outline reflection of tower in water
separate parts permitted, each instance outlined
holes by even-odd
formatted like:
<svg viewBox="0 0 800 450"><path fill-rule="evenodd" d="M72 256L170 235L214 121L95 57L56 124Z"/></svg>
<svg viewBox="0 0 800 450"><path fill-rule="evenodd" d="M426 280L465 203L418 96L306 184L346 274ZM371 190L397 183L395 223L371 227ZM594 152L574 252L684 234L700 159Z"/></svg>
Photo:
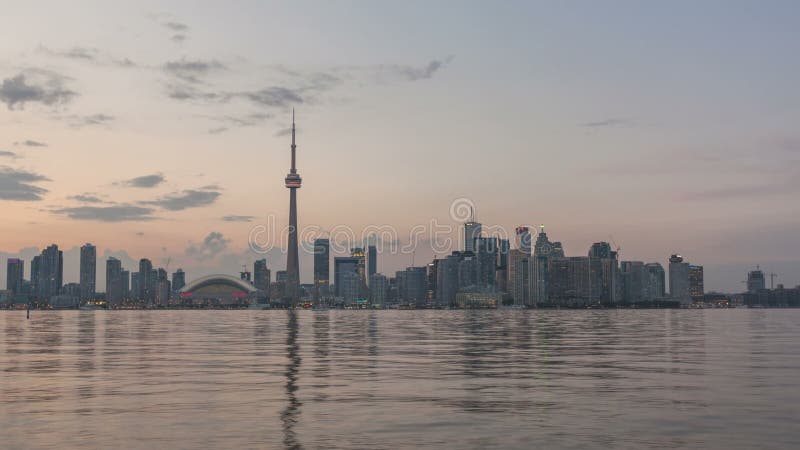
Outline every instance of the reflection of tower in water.
<svg viewBox="0 0 800 450"><path fill-rule="evenodd" d="M293 309L288 309L287 339L286 343L288 363L285 374L286 380L287 405L281 414L281 419L283 423L284 439L284 444L287 449L301 449L302 445L297 441L297 437L294 428L299 418L301 402L297 399L296 392L298 390L297 381L301 358L299 354L299 346L297 340L299 324L298 326L297 312Z"/></svg>

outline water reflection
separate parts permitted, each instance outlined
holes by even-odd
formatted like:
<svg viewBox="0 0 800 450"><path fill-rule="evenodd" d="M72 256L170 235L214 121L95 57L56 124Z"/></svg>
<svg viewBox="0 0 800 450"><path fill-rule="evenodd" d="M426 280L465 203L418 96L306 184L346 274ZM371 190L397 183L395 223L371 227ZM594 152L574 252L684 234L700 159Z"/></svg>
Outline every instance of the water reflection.
<svg viewBox="0 0 800 450"><path fill-rule="evenodd" d="M286 347L288 363L286 367L285 375L286 379L285 387L287 400L288 404L281 414L281 419L283 423L284 439L284 444L287 449L301 449L302 445L299 442L295 431L295 427L299 419L301 403L297 398L297 393L298 387L297 383L299 370L301 362L300 352L298 341L298 334L299 324L296 310L288 310L287 334Z"/></svg>

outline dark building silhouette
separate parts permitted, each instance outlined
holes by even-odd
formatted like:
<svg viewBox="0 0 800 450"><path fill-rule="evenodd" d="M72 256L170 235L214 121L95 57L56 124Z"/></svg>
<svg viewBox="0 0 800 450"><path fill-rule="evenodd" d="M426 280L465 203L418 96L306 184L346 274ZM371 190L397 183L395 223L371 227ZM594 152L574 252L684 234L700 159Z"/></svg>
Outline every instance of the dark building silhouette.
<svg viewBox="0 0 800 450"><path fill-rule="evenodd" d="M19 294L22 288L24 277L24 261L17 258L9 258L7 261L7 280L6 289L10 290L14 294Z"/></svg>
<svg viewBox="0 0 800 450"><path fill-rule="evenodd" d="M80 248L80 270L79 274L80 294L80 299L84 301L92 299L96 293L96 275L97 271L96 260L96 247L88 242Z"/></svg>
<svg viewBox="0 0 800 450"><path fill-rule="evenodd" d="M326 297L330 294L329 290L330 272L330 241L326 238L319 238L314 240L314 264L313 268L314 280L314 295L315 299Z"/></svg>

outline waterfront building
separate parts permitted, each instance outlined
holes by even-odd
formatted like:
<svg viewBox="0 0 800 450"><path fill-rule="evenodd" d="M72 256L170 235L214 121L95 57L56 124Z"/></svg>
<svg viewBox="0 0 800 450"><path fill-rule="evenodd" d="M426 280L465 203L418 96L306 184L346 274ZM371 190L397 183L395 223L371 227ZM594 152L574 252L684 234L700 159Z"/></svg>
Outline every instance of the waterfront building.
<svg viewBox="0 0 800 450"><path fill-rule="evenodd" d="M96 262L96 247L89 243L87 243L80 248L79 283L81 287L80 296L80 301L85 301L93 299L96 293L96 275L97 271Z"/></svg>

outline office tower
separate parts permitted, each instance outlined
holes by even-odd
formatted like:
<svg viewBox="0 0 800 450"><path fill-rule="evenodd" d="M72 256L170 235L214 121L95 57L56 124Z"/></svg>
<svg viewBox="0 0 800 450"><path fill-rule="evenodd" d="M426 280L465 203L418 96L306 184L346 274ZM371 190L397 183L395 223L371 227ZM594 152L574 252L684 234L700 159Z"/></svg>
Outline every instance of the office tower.
<svg viewBox="0 0 800 450"><path fill-rule="evenodd" d="M408 267L403 278L404 286L403 292L405 296L403 299L404 303L422 306L427 303L427 267Z"/></svg>
<svg viewBox="0 0 800 450"><path fill-rule="evenodd" d="M268 292L270 287L271 279L271 272L268 268L266 259L261 259L255 261L253 265L253 283L256 288L260 291L264 292Z"/></svg>
<svg viewBox="0 0 800 450"><path fill-rule="evenodd" d="M138 300L142 302L149 303L153 300L155 295L153 287L155 286L155 280L152 274L153 269L151 261L148 259L142 258L139 263L138 290Z"/></svg>
<svg viewBox="0 0 800 450"><path fill-rule="evenodd" d="M622 261L620 268L620 276L622 283L622 296L621 303L626 304L634 304L649 300L649 288L648 284L649 278L649 272L642 261Z"/></svg>
<svg viewBox="0 0 800 450"><path fill-rule="evenodd" d="M96 291L96 275L97 271L96 262L96 247L89 243L87 243L80 248L80 272L79 279L81 290L80 299L83 301L90 300L94 298Z"/></svg>
<svg viewBox="0 0 800 450"><path fill-rule="evenodd" d="M530 284L530 266L531 255L520 249L514 249L510 251L508 267L508 282L509 292L514 301L514 305L523 305L527 306L531 305Z"/></svg>
<svg viewBox="0 0 800 450"><path fill-rule="evenodd" d="M141 295L141 286L139 281L140 273L138 272L134 272L130 274L130 283L129 298L137 301L141 301L140 295Z"/></svg>
<svg viewBox="0 0 800 450"><path fill-rule="evenodd" d="M354 301L358 296L358 287L360 283L359 266L361 262L361 257L334 257L334 296L349 301Z"/></svg>
<svg viewBox="0 0 800 450"><path fill-rule="evenodd" d="M517 249L523 253L527 254L531 254L532 244L532 236L529 227L525 226L521 226L516 228L516 245Z"/></svg>
<svg viewBox="0 0 800 450"><path fill-rule="evenodd" d="M291 168L285 179L285 185L290 191L289 228L287 259L287 278L285 292L286 298L293 304L297 302L300 298L299 260L298 251L297 198L297 191L301 186L301 178L297 172L296 167L296 155L295 132L294 109L292 115L292 126L291 133L292 137L291 150Z"/></svg>
<svg viewBox="0 0 800 450"><path fill-rule="evenodd" d="M427 265L427 299L429 303L434 303L437 297L436 293L437 285L437 275L439 264L440 259L435 259Z"/></svg>
<svg viewBox="0 0 800 450"><path fill-rule="evenodd" d="M763 271L757 266L756 270L748 272L747 283L747 291L750 293L756 293L759 291L766 289L765 279L765 275Z"/></svg>
<svg viewBox="0 0 800 450"><path fill-rule="evenodd" d="M75 299L79 299L81 292L81 287L79 283L68 283L63 285L60 291L59 295L62 295L66 297L70 297Z"/></svg>
<svg viewBox="0 0 800 450"><path fill-rule="evenodd" d="M495 276L495 285L497 290L501 292L509 292L508 283L509 260L510 244L508 239L497 239L498 249Z"/></svg>
<svg viewBox="0 0 800 450"><path fill-rule="evenodd" d="M689 304L691 300L689 281L689 264L685 262L682 256L673 253L669 260L669 276L670 296L672 300L678 301L683 305Z"/></svg>
<svg viewBox="0 0 800 450"><path fill-rule="evenodd" d="M9 258L7 261L7 278L6 289L10 291L15 295L20 293L24 278L24 261L17 258Z"/></svg>
<svg viewBox="0 0 800 450"><path fill-rule="evenodd" d="M703 266L691 265L689 267L689 294L694 302L700 301L703 301L704 295L704 283Z"/></svg>
<svg viewBox="0 0 800 450"><path fill-rule="evenodd" d="M618 294L621 296L619 282L619 265L617 259L617 252L612 250L611 245L606 242L599 242L593 244L590 248L588 255L590 259L592 284L591 289L592 302L598 302L606 306L615 304L618 300ZM560 243L557 247L553 246L558 250Z"/></svg>
<svg viewBox="0 0 800 450"><path fill-rule="evenodd" d="M551 242L551 252L549 256L553 258L563 258L566 256L565 255L562 244L560 241L553 241L555 242Z"/></svg>
<svg viewBox="0 0 800 450"><path fill-rule="evenodd" d="M147 289L150 294L150 298L148 300L149 303L154 303L156 300L159 281L159 274L157 269L153 268L150 272L150 274L147 280L148 284Z"/></svg>
<svg viewBox="0 0 800 450"><path fill-rule="evenodd" d="M160 268L154 271L154 275L156 279L155 292L155 296L154 300L157 305L162 306L168 306L171 295L171 284L168 278L167 270Z"/></svg>
<svg viewBox="0 0 800 450"><path fill-rule="evenodd" d="M474 289L478 287L478 274L479 270L478 257L471 251L469 252L462 252L459 263L458 274L458 289L461 290Z"/></svg>
<svg viewBox="0 0 800 450"><path fill-rule="evenodd" d="M124 290L123 271L120 259L109 257L106 262L106 299L108 305L116 305L122 302L125 295Z"/></svg>
<svg viewBox="0 0 800 450"><path fill-rule="evenodd" d="M454 304L455 300L455 296L459 289L459 267L461 259L461 252L452 252L454 253L438 261L436 277L436 300L439 305L444 306L448 306Z"/></svg>
<svg viewBox="0 0 800 450"><path fill-rule="evenodd" d="M31 281L31 292L34 297L39 297L41 286L41 282L40 278L41 272L41 255L37 255L32 258L31 265L31 273L30 277Z"/></svg>
<svg viewBox="0 0 800 450"><path fill-rule="evenodd" d="M179 292L186 284L186 279L185 272L180 268L178 268L177 271L172 274L172 292Z"/></svg>
<svg viewBox="0 0 800 450"><path fill-rule="evenodd" d="M647 300L654 300L666 297L666 289L665 272L662 265L659 263L649 263L645 265L648 274L647 289Z"/></svg>
<svg viewBox="0 0 800 450"><path fill-rule="evenodd" d="M57 244L52 245L43 250L38 261L38 294L39 298L47 300L60 293L63 283L63 252L59 250Z"/></svg>
<svg viewBox="0 0 800 450"><path fill-rule="evenodd" d="M351 257L358 258L358 262L359 260L357 271L359 279L359 290L357 298L364 299L368 298L368 292L366 270L366 256L364 252L363 248L356 247L351 250Z"/></svg>
<svg viewBox="0 0 800 450"><path fill-rule="evenodd" d="M249 283L253 282L252 281L251 277L252 275L250 271L244 270L240 272L240 279Z"/></svg>
<svg viewBox="0 0 800 450"><path fill-rule="evenodd" d="M531 272L529 279L531 284L530 288L531 304L536 305L548 303L549 261L550 257L563 257L563 250L559 247L558 252L554 254L552 245L549 240L542 224L533 249L533 257L529 263L529 267Z"/></svg>
<svg viewBox="0 0 800 450"><path fill-rule="evenodd" d="M585 306L593 303L597 300L592 297L591 264L591 257L566 257L562 258L549 258L549 278L547 283L548 293L548 301L553 304L561 306Z"/></svg>
<svg viewBox="0 0 800 450"><path fill-rule="evenodd" d="M126 270L122 270L121 274L122 282L122 299L130 299L130 281L131 275L130 271Z"/></svg>
<svg viewBox="0 0 800 450"><path fill-rule="evenodd" d="M481 237L482 233L482 225L475 220L474 210L471 207L471 217L469 221L464 224L464 251L475 251L474 243L475 239Z"/></svg>
<svg viewBox="0 0 800 450"><path fill-rule="evenodd" d="M330 295L329 289L330 271L330 241L326 238L319 238L314 240L314 266L313 270L314 276L314 293L315 299L325 298Z"/></svg>
<svg viewBox="0 0 800 450"><path fill-rule="evenodd" d="M494 288L496 279L495 273L497 268L498 252L498 245L497 238L493 237L479 237L474 240L475 248L475 253L477 257L477 285L482 288Z"/></svg>
<svg viewBox="0 0 800 450"><path fill-rule="evenodd" d="M388 298L389 282L386 276L379 273L375 273L370 276L369 288L370 292L369 299L371 305L376 306L382 306L387 304Z"/></svg>
<svg viewBox="0 0 800 450"><path fill-rule="evenodd" d="M368 245L367 262L368 266L367 275L369 279L373 274L377 273L377 249L375 245Z"/></svg>

